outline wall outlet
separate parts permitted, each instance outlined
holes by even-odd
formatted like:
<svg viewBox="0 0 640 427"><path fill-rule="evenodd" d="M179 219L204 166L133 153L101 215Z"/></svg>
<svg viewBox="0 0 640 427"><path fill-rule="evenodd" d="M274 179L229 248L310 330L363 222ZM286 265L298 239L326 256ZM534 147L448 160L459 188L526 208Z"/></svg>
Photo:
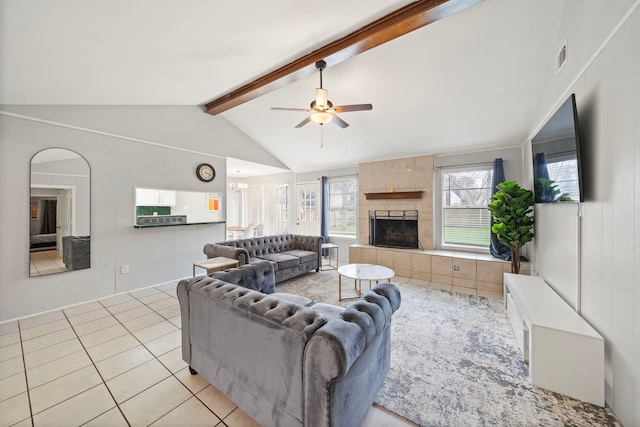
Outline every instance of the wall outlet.
<svg viewBox="0 0 640 427"><path fill-rule="evenodd" d="M128 274L129 272L129 265L127 264L123 264L125 265L121 265L121 274Z"/></svg>

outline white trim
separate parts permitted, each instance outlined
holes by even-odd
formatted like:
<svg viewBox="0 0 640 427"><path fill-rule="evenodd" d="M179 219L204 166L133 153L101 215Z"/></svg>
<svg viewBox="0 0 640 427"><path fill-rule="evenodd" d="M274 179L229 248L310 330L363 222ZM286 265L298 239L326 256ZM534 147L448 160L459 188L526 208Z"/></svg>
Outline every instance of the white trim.
<svg viewBox="0 0 640 427"><path fill-rule="evenodd" d="M90 176L89 175L71 174L55 173L45 172L31 172L32 175L37 175L58 176L73 177L86 178L90 178Z"/></svg>
<svg viewBox="0 0 640 427"><path fill-rule="evenodd" d="M148 145L184 152L221 159L226 159L226 157L173 146L168 145L137 138L122 135L73 125L42 119L40 118L13 113L6 111L0 110L0 114L9 117L37 122L41 123L75 130L115 138Z"/></svg>
<svg viewBox="0 0 640 427"><path fill-rule="evenodd" d="M465 151L462 149L459 151L450 152L441 154L434 154L434 159L449 157L455 156L468 155L473 155L473 154L489 152L505 150L518 148L522 148L523 144L518 145L508 146L501 147L503 146L496 146L479 149L475 151Z"/></svg>

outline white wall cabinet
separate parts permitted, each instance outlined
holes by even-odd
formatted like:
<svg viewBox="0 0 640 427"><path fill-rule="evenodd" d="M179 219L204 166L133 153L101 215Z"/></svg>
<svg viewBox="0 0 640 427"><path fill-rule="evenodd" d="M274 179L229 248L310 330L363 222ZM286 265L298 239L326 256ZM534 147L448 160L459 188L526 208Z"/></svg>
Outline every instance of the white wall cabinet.
<svg viewBox="0 0 640 427"><path fill-rule="evenodd" d="M176 202L176 192L171 190L148 189L144 188L136 188L136 206L175 206Z"/></svg>

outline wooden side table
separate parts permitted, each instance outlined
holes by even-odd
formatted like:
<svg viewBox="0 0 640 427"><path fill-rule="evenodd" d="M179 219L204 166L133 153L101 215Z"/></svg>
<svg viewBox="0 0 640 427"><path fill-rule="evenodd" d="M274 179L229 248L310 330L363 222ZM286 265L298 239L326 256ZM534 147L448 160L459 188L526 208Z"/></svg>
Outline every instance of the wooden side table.
<svg viewBox="0 0 640 427"><path fill-rule="evenodd" d="M223 257L214 257L206 260L195 262L193 264L193 277L195 277L195 273L196 267L198 267L206 270L206 274L208 275L215 271L221 271L225 269L235 267L237 268L239 264L239 261L234 259Z"/></svg>
<svg viewBox="0 0 640 427"><path fill-rule="evenodd" d="M321 270L325 270L336 269L338 268L339 260L339 247L335 244L329 243L325 243L320 246L322 250L326 249L328 258L328 264L324 264L321 266ZM336 257L336 262L334 266L332 263L331 249L335 249Z"/></svg>

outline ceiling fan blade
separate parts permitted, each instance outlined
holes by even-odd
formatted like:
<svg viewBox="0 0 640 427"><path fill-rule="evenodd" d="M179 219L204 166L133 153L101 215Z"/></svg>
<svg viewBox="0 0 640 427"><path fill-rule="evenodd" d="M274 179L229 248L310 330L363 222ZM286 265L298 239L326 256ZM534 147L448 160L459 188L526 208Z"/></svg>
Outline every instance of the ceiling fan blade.
<svg viewBox="0 0 640 427"><path fill-rule="evenodd" d="M297 125L296 124L295 128L299 128L305 125L311 121L311 119L312 118L308 117L305 119Z"/></svg>
<svg viewBox="0 0 640 427"><path fill-rule="evenodd" d="M290 111L300 111L307 112L312 111L312 110L301 108L293 108L275 107L271 107L271 110Z"/></svg>
<svg viewBox="0 0 640 427"><path fill-rule="evenodd" d="M333 107L333 109L337 112L346 112L357 111L372 110L372 104L355 104L353 105L346 105Z"/></svg>
<svg viewBox="0 0 640 427"><path fill-rule="evenodd" d="M338 126L342 128L345 128L349 126L349 124L340 118L335 114L331 114L333 118L332 121L334 123Z"/></svg>

